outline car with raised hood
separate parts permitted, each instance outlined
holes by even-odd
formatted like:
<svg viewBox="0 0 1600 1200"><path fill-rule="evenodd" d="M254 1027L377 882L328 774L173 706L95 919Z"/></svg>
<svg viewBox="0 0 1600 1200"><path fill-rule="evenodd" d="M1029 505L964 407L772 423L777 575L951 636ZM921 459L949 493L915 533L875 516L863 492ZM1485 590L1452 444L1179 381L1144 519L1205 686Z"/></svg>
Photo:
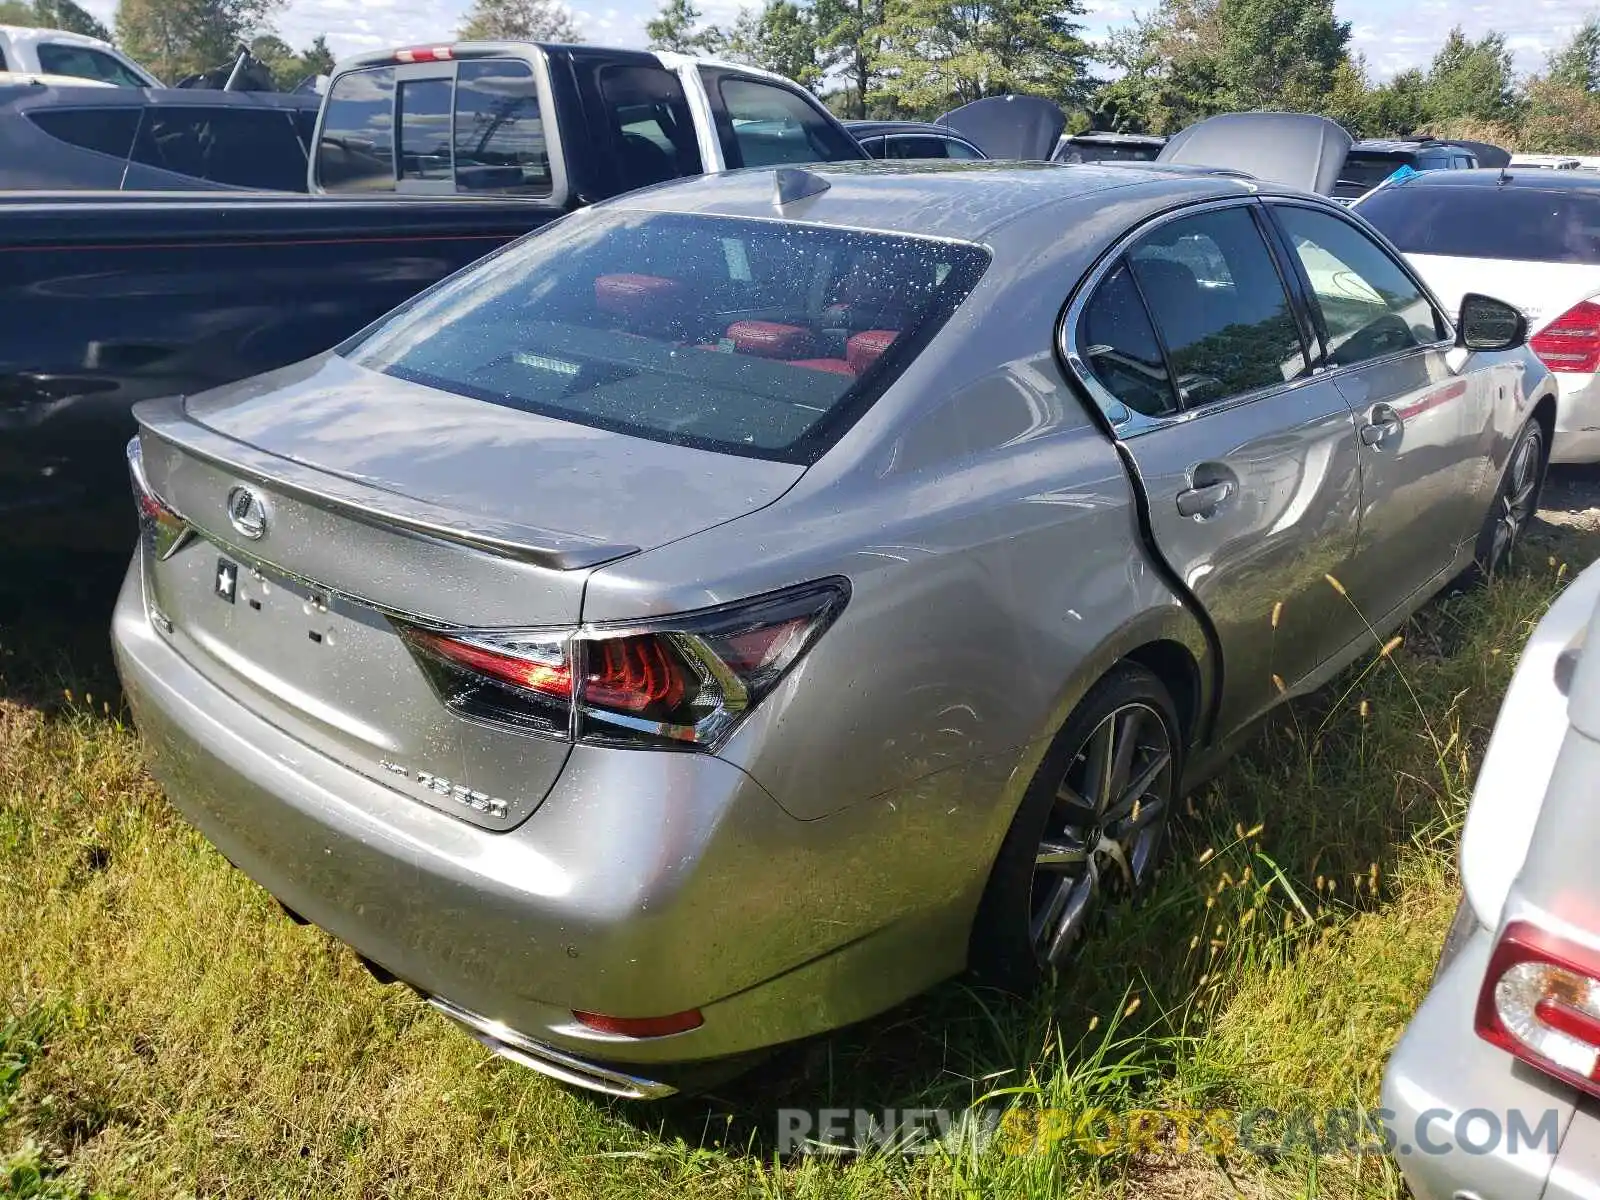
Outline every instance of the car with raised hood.
<svg viewBox="0 0 1600 1200"><path fill-rule="evenodd" d="M520 42L482 42L395 49L341 60L317 111L317 97L195 90L132 93L118 101L111 88L38 96L0 92L0 178L34 190L0 192L0 235L6 248L0 311L28 312L29 320L0 323L0 555L55 564L68 552L125 555L137 533L120 479L121 448L133 431L132 403L175 392L198 392L322 353L453 271L584 204L673 178L754 166L866 157L858 144L812 95L788 80L741 65L629 49ZM103 187L277 186L287 165L312 196L257 192L99 194L37 190L62 185L57 163Z"/></svg>
<svg viewBox="0 0 1600 1200"><path fill-rule="evenodd" d="M1599 827L1594 792L1600 773L1600 566L1589 566L1559 597L1533 631L1508 690L1480 770L1462 836L1460 859L1463 894L1429 993L1391 1056L1384 1075L1381 1115L1411 1193L1420 1200L1482 1196L1513 1200L1566 1200L1593 1195L1600 1186L1600 896L1593 863Z"/></svg>
<svg viewBox="0 0 1600 1200"><path fill-rule="evenodd" d="M1518 167L1501 170L1453 171L1417 175L1383 187L1360 202L1356 209L1404 252L1411 263L1447 306L1469 292L1490 289L1528 315L1532 349L1557 376L1561 394L1551 456L1556 463L1588 463L1600 460L1600 177L1590 172Z"/></svg>
<svg viewBox="0 0 1600 1200"><path fill-rule="evenodd" d="M145 531L113 617L115 656L152 768L177 806L235 863L281 900L518 1062L615 1095L660 1096L719 1063L872 1016L963 970L1019 990L1071 965L1106 892L1134 890L1152 873L1176 802L1261 715L1340 671L1472 563L1501 563L1536 507L1555 394L1513 308L1475 295L1449 315L1381 237L1333 202L1274 184L1158 167L922 162L749 170L637 192L580 212L438 285L331 352L231 387L143 404L129 458Z"/></svg>

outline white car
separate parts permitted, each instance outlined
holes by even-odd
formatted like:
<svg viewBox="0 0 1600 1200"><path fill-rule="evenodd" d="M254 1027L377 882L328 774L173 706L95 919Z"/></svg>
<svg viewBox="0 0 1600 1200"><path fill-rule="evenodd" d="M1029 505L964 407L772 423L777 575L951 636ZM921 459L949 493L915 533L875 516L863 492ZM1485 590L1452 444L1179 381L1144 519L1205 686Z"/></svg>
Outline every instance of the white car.
<svg viewBox="0 0 1600 1200"><path fill-rule="evenodd" d="M64 76L124 87L157 88L164 86L157 78L108 43L96 38L62 30L0 25L0 72Z"/></svg>
<svg viewBox="0 0 1600 1200"><path fill-rule="evenodd" d="M1587 171L1521 168L1504 171L1444 171L1419 174L1375 189L1353 207L1401 250L1448 309L1469 292L1487 292L1515 304L1528 315L1532 349L1559 378L1560 395L1551 462L1578 463L1600 461L1600 237L1600 177Z"/></svg>
<svg viewBox="0 0 1600 1200"><path fill-rule="evenodd" d="M1600 642L1600 564L1585 570L1543 617L1524 651L1482 765L1463 836L1460 861L1465 894L1430 992L1387 1064L1380 1114L1391 1149L1417 1200L1488 1197L1498 1200L1568 1200L1600 1194L1600 879L1594 867L1600 821L1594 789L1600 776L1600 653L1584 653Z"/></svg>

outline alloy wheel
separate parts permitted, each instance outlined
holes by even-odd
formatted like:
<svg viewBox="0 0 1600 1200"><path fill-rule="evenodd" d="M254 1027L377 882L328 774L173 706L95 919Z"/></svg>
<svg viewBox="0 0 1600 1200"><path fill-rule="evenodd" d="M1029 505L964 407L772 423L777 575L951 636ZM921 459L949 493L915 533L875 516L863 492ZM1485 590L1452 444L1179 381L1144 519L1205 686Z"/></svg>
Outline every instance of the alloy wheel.
<svg viewBox="0 0 1600 1200"><path fill-rule="evenodd" d="M1514 451L1498 503L1493 532L1489 569L1495 572L1506 564L1535 513L1537 507L1542 461L1542 438L1538 426L1531 424Z"/></svg>
<svg viewBox="0 0 1600 1200"><path fill-rule="evenodd" d="M1172 735L1160 712L1146 704L1135 702L1117 708L1100 722L1073 755L1058 786L1035 859L1031 892L1029 933L1036 958L1043 968L1060 966L1071 953L1108 892L1130 892L1145 883L1158 852L1174 791Z"/></svg>

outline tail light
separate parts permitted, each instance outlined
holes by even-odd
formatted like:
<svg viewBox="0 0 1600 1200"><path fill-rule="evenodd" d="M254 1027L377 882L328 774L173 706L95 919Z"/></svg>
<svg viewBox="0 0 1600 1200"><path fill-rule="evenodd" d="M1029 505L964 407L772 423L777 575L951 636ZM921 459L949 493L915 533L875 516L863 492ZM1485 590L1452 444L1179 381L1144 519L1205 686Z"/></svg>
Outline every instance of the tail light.
<svg viewBox="0 0 1600 1200"><path fill-rule="evenodd" d="M151 488L145 475L140 438L134 437L127 445L126 452L132 488L142 534L150 550L158 560L165 560L175 553L187 539L191 531L187 522Z"/></svg>
<svg viewBox="0 0 1600 1200"><path fill-rule="evenodd" d="M1492 955L1478 1001L1474 1027L1480 1036L1547 1074L1600 1097L1600 953L1572 944L1524 921L1509 924Z"/></svg>
<svg viewBox="0 0 1600 1200"><path fill-rule="evenodd" d="M1600 370L1600 305L1592 300L1584 300L1555 320L1530 341L1531 348L1551 370L1560 373L1594 373Z"/></svg>
<svg viewBox="0 0 1600 1200"><path fill-rule="evenodd" d="M403 625L399 629L448 707L461 714L527 731L605 745L705 749L718 743L745 713L773 689L832 622L848 598L848 584L838 578L679 618L624 627L590 626L578 630L442 631Z"/></svg>

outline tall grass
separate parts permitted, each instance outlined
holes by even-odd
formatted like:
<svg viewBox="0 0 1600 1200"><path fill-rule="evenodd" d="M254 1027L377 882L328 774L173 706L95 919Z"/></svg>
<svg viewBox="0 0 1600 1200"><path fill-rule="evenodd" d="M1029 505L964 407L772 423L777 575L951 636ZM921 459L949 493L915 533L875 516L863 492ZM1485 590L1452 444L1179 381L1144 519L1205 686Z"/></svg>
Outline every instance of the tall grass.
<svg viewBox="0 0 1600 1200"><path fill-rule="evenodd" d="M1162 1108L1360 1108L1374 1103L1383 1059L1423 992L1456 895L1452 852L1477 761L1522 641L1570 572L1600 551L1600 536L1551 530L1511 577L1434 603L1391 648L1274 720L1176 820L1169 861L1144 900L1119 907L1054 991L1023 1004L955 982L880 1019L790 1052L711 1098L640 1107L577 1094L494 1059L399 988L377 986L347 951L317 931L296 926L177 817L141 769L136 736L121 715L97 638L37 619L0 629L0 990L0 1197L722 1197L1394 1195L1396 1173L1378 1157L1180 1153L1173 1143L1099 1149L1072 1138L970 1139L920 1155L777 1156L776 1109L978 1108L1013 1134L1037 1128L1036 1112Z"/></svg>

